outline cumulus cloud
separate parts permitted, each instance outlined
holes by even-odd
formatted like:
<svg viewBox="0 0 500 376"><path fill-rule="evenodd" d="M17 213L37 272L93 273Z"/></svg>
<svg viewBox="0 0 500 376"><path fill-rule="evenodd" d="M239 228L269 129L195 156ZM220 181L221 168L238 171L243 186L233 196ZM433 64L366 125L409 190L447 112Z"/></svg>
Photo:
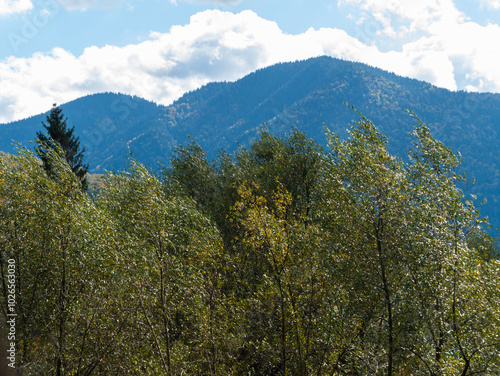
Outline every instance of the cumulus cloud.
<svg viewBox="0 0 500 376"><path fill-rule="evenodd" d="M456 17L453 22L447 21L447 28L441 29L432 24L423 35L403 43L400 49L383 51L375 44L365 43L341 30L332 28L310 29L301 34L294 35L283 32L276 23L262 18L250 10L236 14L208 9L191 17L189 24L182 26L174 26L166 33L152 32L149 39L141 43L122 47L110 46L88 48L78 57L58 47L49 53L40 53L27 58L12 57L0 62L0 123L46 111L54 103L63 103L87 94L108 91L132 94L167 105L183 94L211 81L235 80L257 69L279 62L290 61L323 55L364 62L399 74L424 80L445 88L490 91L500 91L500 48L488 41L500 39L500 26L492 24L483 26L470 22L463 22L461 17Z"/></svg>
<svg viewBox="0 0 500 376"><path fill-rule="evenodd" d="M29 10L33 8L33 3L29 0L0 0L0 16L23 12Z"/></svg>

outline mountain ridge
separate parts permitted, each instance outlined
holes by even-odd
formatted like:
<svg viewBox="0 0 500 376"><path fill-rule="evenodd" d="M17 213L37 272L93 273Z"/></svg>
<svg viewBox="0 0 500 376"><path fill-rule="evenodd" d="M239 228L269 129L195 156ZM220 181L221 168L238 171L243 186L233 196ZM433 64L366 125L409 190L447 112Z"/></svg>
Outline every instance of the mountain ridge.
<svg viewBox="0 0 500 376"><path fill-rule="evenodd" d="M500 227L500 188L500 155L496 151L500 136L500 94L455 92L414 79L402 77L365 64L346 61L324 56L291 63L282 63L258 70L234 82L214 82L185 94L168 107L136 97L113 93L92 94L60 106L87 150L87 160L93 173L100 173L107 169L125 167L130 150L135 158L154 167L158 162L167 163L176 146L187 143L190 136L213 158L221 148L231 153L240 145L247 146L265 124L271 132L281 135L296 127L326 147L325 127L345 138L349 124L359 116L343 103L351 105L372 121L389 140L389 151L404 157L411 140L410 134L416 122L405 110L410 109L430 128L435 138L463 155L463 170L476 177L477 184L466 192L491 200L484 213L495 219L494 224ZM0 142L0 151L11 152L10 137L24 143L34 139L46 113L16 122L0 125L0 130L4 136Z"/></svg>

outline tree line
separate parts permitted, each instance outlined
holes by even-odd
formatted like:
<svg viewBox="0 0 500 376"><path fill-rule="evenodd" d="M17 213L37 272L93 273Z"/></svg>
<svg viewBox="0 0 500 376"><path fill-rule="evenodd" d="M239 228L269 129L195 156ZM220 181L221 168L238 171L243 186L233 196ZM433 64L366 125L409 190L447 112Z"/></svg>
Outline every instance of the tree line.
<svg viewBox="0 0 500 376"><path fill-rule="evenodd" d="M265 375L491 375L500 373L500 266L497 243L485 230L487 224L473 202L460 188L466 177L459 173L460 157L431 136L429 129L416 119L413 135L414 141L406 161L387 153L388 139L363 115L351 125L346 140L328 131L327 150L296 129L283 138L264 130L252 144L230 155L222 151L211 161L194 141L177 148L170 165L156 174L132 158L127 170L109 172L99 193L88 194L83 182L81 154L76 153L78 170L68 163L67 153L54 139L43 139L38 154L20 146L16 155L0 159L0 251L2 327L5 333L8 310L7 265L13 259L16 267L16 375Z"/></svg>

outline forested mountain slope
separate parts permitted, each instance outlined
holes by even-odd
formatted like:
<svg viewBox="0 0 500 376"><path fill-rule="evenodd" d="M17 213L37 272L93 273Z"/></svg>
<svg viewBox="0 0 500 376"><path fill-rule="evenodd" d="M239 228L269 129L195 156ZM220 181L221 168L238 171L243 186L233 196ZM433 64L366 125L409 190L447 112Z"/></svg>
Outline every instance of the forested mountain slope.
<svg viewBox="0 0 500 376"><path fill-rule="evenodd" d="M136 97L107 93L88 96L63 105L63 110L87 149L87 160L92 172L101 172L105 169L124 167L130 149L134 157L146 164L156 167L158 159L167 164L175 146L187 143L189 134L212 158L222 148L230 152L240 145L248 145L265 123L271 132L282 135L295 126L326 147L325 126L344 137L348 125L359 116L343 103L349 103L371 120L389 139L389 151L404 156L410 141L409 134L417 121L405 110L410 109L429 127L436 138L463 155L462 171L476 178L476 185L464 187L467 194L476 194L480 200L487 198L489 202L482 210L485 215L489 215L496 226L500 225L499 195L500 167L500 155L497 149L500 125L500 95L448 91L417 80L405 78L362 64L325 57L320 57L298 62L279 64L255 72L235 82L213 83L186 94L170 106L160 106ZM25 143L34 138L46 115L40 115L22 121L1 125L0 151L12 152L11 139Z"/></svg>

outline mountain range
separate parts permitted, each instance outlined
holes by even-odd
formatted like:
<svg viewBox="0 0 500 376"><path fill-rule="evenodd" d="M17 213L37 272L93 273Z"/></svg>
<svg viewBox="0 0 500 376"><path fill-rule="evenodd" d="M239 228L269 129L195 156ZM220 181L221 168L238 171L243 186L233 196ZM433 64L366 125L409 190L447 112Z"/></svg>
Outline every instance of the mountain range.
<svg viewBox="0 0 500 376"><path fill-rule="evenodd" d="M389 139L389 151L404 158L412 140L410 135L417 120L406 110L411 110L423 122L429 126L435 138L443 142L463 157L462 171L475 179L475 184L463 187L467 197L471 194L477 195L479 203L485 198L489 201L481 209L481 214L488 215L494 227L500 227L500 155L498 148L500 137L500 94L449 91L418 80L403 77L363 64L326 57L320 57L301 61L279 64L256 71L235 82L220 82L210 83L197 90L185 94L171 105L164 106L136 97L113 93L103 93L86 96L62 105L63 113L86 149L86 159L92 173L101 173L112 168L119 169L125 167L130 153L141 162L155 167L159 162L167 164L176 146L188 143L191 136L206 152L210 159L222 149L232 153L238 146L247 146L265 125L271 132L282 135L296 127L326 147L325 127L345 138L349 125L360 116L344 103L351 105L374 123ZM46 113L15 122L0 125L0 151L13 153L12 139L28 146L42 128L41 122L45 120Z"/></svg>

